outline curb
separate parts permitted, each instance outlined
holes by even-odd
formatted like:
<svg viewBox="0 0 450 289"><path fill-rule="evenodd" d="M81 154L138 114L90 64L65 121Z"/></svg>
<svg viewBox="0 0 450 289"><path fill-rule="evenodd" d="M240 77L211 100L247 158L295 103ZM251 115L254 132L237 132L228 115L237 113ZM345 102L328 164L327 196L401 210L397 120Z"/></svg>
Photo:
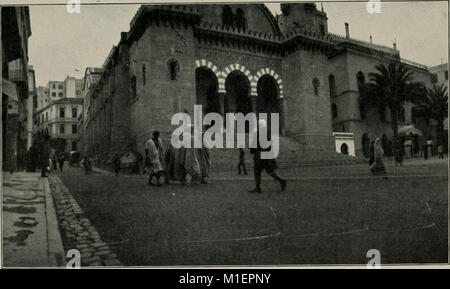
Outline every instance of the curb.
<svg viewBox="0 0 450 289"><path fill-rule="evenodd" d="M62 239L60 233L56 214L55 210L55 206L51 192L49 183L48 178L43 178L44 183L45 201L46 212L47 232L47 236L48 246L47 244L49 266L54 267L64 267L65 263L65 252L63 246Z"/></svg>

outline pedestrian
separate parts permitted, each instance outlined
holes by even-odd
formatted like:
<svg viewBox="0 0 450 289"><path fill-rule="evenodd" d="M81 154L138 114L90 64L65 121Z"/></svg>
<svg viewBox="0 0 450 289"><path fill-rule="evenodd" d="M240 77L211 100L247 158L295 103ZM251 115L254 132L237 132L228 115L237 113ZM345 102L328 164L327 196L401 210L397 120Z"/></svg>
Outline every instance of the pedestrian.
<svg viewBox="0 0 450 289"><path fill-rule="evenodd" d="M442 144L441 143L438 147L438 155L439 159L444 159L444 148Z"/></svg>
<svg viewBox="0 0 450 289"><path fill-rule="evenodd" d="M395 156L395 160L394 162L395 166L402 166L403 162L403 149L402 151L403 144L402 144L400 139L398 137L395 141L395 147L394 152Z"/></svg>
<svg viewBox="0 0 450 289"><path fill-rule="evenodd" d="M154 176L157 181L157 186L161 186L160 179L165 174L165 182L168 183L168 178L165 172L164 161L165 152L162 141L159 136L160 136L159 131L154 131L151 138L147 141L145 145L145 149L147 168L149 174L148 185L153 186L152 180Z"/></svg>
<svg viewBox="0 0 450 289"><path fill-rule="evenodd" d="M199 163L201 176L200 177L200 183L203 184L207 184L206 178L210 177L209 176L210 167L211 163L210 156L210 152L203 142L203 136L202 139L202 147L196 149L196 155Z"/></svg>
<svg viewBox="0 0 450 289"><path fill-rule="evenodd" d="M239 148L239 155L238 172L239 176L241 173L241 167L243 170L244 175L247 175L247 172L245 164L245 152L244 148Z"/></svg>
<svg viewBox="0 0 450 289"><path fill-rule="evenodd" d="M58 158L59 165L60 171L63 171L63 169L65 158L64 153L61 153Z"/></svg>
<svg viewBox="0 0 450 289"><path fill-rule="evenodd" d="M423 156L426 161L428 158L428 145L427 141L425 141L422 148L423 150Z"/></svg>
<svg viewBox="0 0 450 289"><path fill-rule="evenodd" d="M121 163L119 155L116 153L112 161L113 163L114 170L117 178L118 174L119 175L121 168Z"/></svg>
<svg viewBox="0 0 450 289"><path fill-rule="evenodd" d="M56 152L54 152L51 158L52 170L57 170L57 161Z"/></svg>
<svg viewBox="0 0 450 289"><path fill-rule="evenodd" d="M370 146L369 149L369 166L370 166L374 163L375 159L374 152L374 141L372 141Z"/></svg>
<svg viewBox="0 0 450 289"><path fill-rule="evenodd" d="M41 177L48 177L47 175L49 163L49 156L50 152L49 141L49 137L46 133L46 135L44 135L40 143L39 147L39 151L41 170Z"/></svg>
<svg viewBox="0 0 450 289"><path fill-rule="evenodd" d="M82 161L81 163L83 166L85 170L85 173L86 175L91 174L92 170L92 166L90 161L89 156L85 156Z"/></svg>
<svg viewBox="0 0 450 289"><path fill-rule="evenodd" d="M374 174L386 174L386 170L383 159L384 153L384 151L382 147L380 138L376 138L375 142L374 143L374 161L370 168L370 171Z"/></svg>
<svg viewBox="0 0 450 289"><path fill-rule="evenodd" d="M253 156L254 166L255 189L248 191L251 193L261 193L261 174L264 169L271 177L279 182L281 187L281 190L284 191L286 187L286 181L278 176L276 172L277 164L275 158L269 159L261 159L261 152L267 151L271 150L270 146L267 148L263 149L260 145L258 137L261 129L267 130L267 126L265 120L258 120L259 128L257 128L254 134L253 142L256 142L255 148L250 148L250 151Z"/></svg>

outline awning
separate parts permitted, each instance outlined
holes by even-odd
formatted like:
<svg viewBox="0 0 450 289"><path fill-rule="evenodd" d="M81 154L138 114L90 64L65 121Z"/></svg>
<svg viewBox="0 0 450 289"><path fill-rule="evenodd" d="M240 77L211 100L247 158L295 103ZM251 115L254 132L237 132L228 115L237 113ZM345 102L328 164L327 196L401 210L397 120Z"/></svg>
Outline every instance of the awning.
<svg viewBox="0 0 450 289"><path fill-rule="evenodd" d="M19 101L18 92L16 84L8 80L4 79L2 79L2 93L6 95L11 99L17 101Z"/></svg>
<svg viewBox="0 0 450 289"><path fill-rule="evenodd" d="M414 135L418 135L422 136L423 135L422 131L418 129L413 125L406 125L408 126L404 126L398 129L398 134L401 135L408 135L412 134Z"/></svg>

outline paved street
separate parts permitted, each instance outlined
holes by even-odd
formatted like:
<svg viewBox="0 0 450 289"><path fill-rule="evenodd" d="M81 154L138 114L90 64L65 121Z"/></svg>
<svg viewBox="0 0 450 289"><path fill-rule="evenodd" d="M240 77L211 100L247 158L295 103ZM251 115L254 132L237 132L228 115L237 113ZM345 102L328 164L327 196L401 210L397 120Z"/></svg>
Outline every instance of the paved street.
<svg viewBox="0 0 450 289"><path fill-rule="evenodd" d="M82 211L80 218L93 227L107 247L107 255L116 256L123 265L189 265L253 264L257 265L274 264L359 264L367 262L366 253L369 249L380 249L382 263L432 263L447 262L447 203L447 160L405 161L405 166L398 168L388 166L388 178L370 176L367 165L319 168L314 167L285 170L279 172L290 179L286 192L281 192L277 184L268 179L263 180L263 194L250 194L246 191L254 185L251 176L239 176L232 173L214 173L209 184L205 185L148 187L144 176L114 176L110 174L84 175L83 169L66 166L65 171L51 176L52 192L55 186L60 190L68 189L66 199L72 196ZM76 246L81 240L77 231L68 242L67 233L62 229L64 245ZM56 200L56 209L60 220L65 208ZM84 241L88 248L93 242ZM66 220L68 226L74 221Z"/></svg>

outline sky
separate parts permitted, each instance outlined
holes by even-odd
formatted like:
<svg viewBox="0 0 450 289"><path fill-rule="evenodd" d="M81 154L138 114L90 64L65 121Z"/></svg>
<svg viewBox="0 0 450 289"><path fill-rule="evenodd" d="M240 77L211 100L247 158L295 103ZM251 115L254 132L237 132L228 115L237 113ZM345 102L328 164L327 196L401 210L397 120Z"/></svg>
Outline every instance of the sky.
<svg viewBox="0 0 450 289"><path fill-rule="evenodd" d="M68 13L65 5L30 5L30 11L32 35L29 39L29 64L33 66L36 72L36 85L45 86L49 80L64 80L67 75L83 78L85 67L102 65L113 45L117 44L120 38L120 31L129 31L129 24L140 5L123 4L121 5L97 5L81 6L81 13ZM392 47L395 38L401 57L430 66L448 62L448 43L447 2L381 2L381 13L367 13L366 2L324 2L323 6L328 18L328 32L345 35L344 22L349 23L350 37L367 41L372 34L373 43ZM278 3L266 4L272 12L280 14L280 8ZM316 3L319 10L322 4Z"/></svg>

